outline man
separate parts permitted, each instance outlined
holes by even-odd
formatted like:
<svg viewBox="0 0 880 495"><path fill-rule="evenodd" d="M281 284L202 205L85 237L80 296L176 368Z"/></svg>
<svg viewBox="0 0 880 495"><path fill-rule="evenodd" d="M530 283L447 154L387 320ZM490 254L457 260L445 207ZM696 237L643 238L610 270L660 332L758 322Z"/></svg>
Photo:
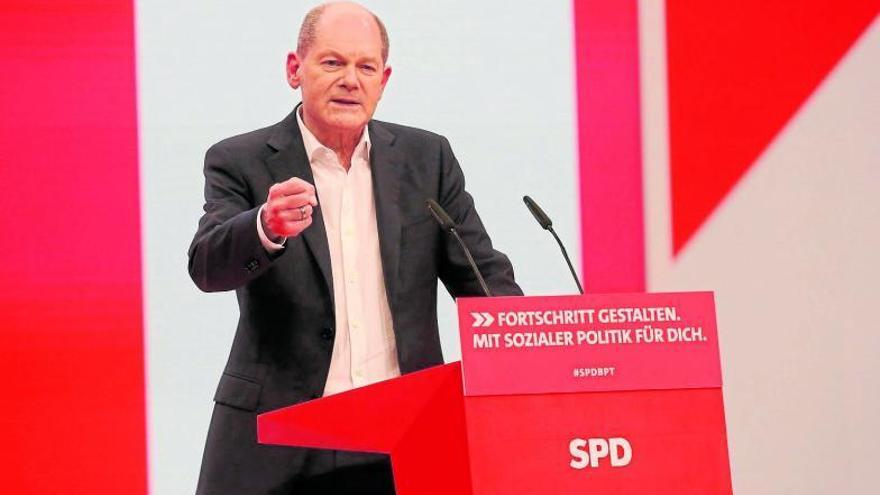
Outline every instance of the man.
<svg viewBox="0 0 880 495"><path fill-rule="evenodd" d="M219 383L198 486L199 494L328 493L394 493L386 457L257 445L255 428L256 414L443 363L435 315L438 277L453 296L481 295L481 290L457 244L441 231L423 204L429 198L437 200L455 220L494 295L521 295L507 257L494 250L465 188L462 173L446 139L428 132L370 120L392 72L387 64L388 38L380 19L356 4L336 3L315 7L303 21L296 52L287 55L288 84L302 92L302 104L277 125L222 141L207 151L205 167L205 211L189 252L189 271L202 291L236 290L241 314L229 361Z"/></svg>

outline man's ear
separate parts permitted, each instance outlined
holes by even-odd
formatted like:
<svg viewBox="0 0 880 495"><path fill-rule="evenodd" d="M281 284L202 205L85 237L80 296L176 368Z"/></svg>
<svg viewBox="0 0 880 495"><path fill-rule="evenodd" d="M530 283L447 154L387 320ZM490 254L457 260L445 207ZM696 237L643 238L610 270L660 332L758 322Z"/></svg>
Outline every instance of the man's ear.
<svg viewBox="0 0 880 495"><path fill-rule="evenodd" d="M391 66L385 66L383 70L381 88L383 93L386 86L391 75L392 71L392 70Z"/></svg>
<svg viewBox="0 0 880 495"><path fill-rule="evenodd" d="M294 89L298 89L300 87L301 79L299 72L302 64L299 56L294 52L290 52L287 57L286 70L288 84Z"/></svg>

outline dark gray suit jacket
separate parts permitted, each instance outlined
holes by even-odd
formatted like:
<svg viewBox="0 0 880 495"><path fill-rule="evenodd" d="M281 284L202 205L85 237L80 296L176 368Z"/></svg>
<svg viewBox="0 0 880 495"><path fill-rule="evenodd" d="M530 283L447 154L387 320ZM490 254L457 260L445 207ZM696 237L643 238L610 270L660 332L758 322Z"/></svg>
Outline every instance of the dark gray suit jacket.
<svg viewBox="0 0 880 495"><path fill-rule="evenodd" d="M319 397L327 377L335 333L332 281L328 243L320 206L315 209L313 224L299 236L288 240L282 252L269 255L259 240L256 228L258 209L266 200L269 186L295 176L315 184L294 112L275 125L221 141L208 150L205 162L205 211L189 251L189 272L198 287L205 291L236 290L241 315L229 359L214 398L216 403L205 451L199 486L199 493L268 493L300 470L306 450L255 445L255 414ZM428 197L438 201L458 224L461 232L494 295L520 295L508 258L494 249L466 190L462 172L446 138L426 131L372 120L369 124L371 147L370 157L383 273L392 316L401 373L411 372L443 363L436 319L437 281L439 277L453 297L481 295L481 290L456 242L440 230L424 205Z"/></svg>

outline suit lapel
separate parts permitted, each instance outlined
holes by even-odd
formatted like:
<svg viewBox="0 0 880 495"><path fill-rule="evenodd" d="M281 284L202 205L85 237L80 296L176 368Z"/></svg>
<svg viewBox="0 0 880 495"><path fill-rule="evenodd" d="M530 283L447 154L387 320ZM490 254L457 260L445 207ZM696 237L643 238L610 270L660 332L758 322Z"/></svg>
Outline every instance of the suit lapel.
<svg viewBox="0 0 880 495"><path fill-rule="evenodd" d="M276 183L285 181L293 177L298 177L314 185L315 182L305 149L295 114L299 106L283 121L276 126L276 130L270 138L267 144L277 151L267 159L267 165L270 173ZM300 234L317 262L332 300L333 296L332 272L328 242L319 198L319 206L313 210L313 223Z"/></svg>
<svg viewBox="0 0 880 495"><path fill-rule="evenodd" d="M395 136L379 124L370 121L369 128L371 142L370 161L380 245L382 267L389 304L393 309L396 298L396 289L400 256L401 222L399 201L400 183L400 173L404 159L393 145Z"/></svg>

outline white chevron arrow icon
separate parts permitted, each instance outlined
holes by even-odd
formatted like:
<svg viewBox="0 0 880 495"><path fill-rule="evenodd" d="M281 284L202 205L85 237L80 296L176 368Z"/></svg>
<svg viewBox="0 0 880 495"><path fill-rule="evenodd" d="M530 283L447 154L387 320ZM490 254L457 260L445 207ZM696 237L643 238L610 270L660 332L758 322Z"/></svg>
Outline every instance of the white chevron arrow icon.
<svg viewBox="0 0 880 495"><path fill-rule="evenodd" d="M472 312L471 314L474 320L472 327L486 327L491 326L494 322L494 317L489 313L478 313Z"/></svg>

